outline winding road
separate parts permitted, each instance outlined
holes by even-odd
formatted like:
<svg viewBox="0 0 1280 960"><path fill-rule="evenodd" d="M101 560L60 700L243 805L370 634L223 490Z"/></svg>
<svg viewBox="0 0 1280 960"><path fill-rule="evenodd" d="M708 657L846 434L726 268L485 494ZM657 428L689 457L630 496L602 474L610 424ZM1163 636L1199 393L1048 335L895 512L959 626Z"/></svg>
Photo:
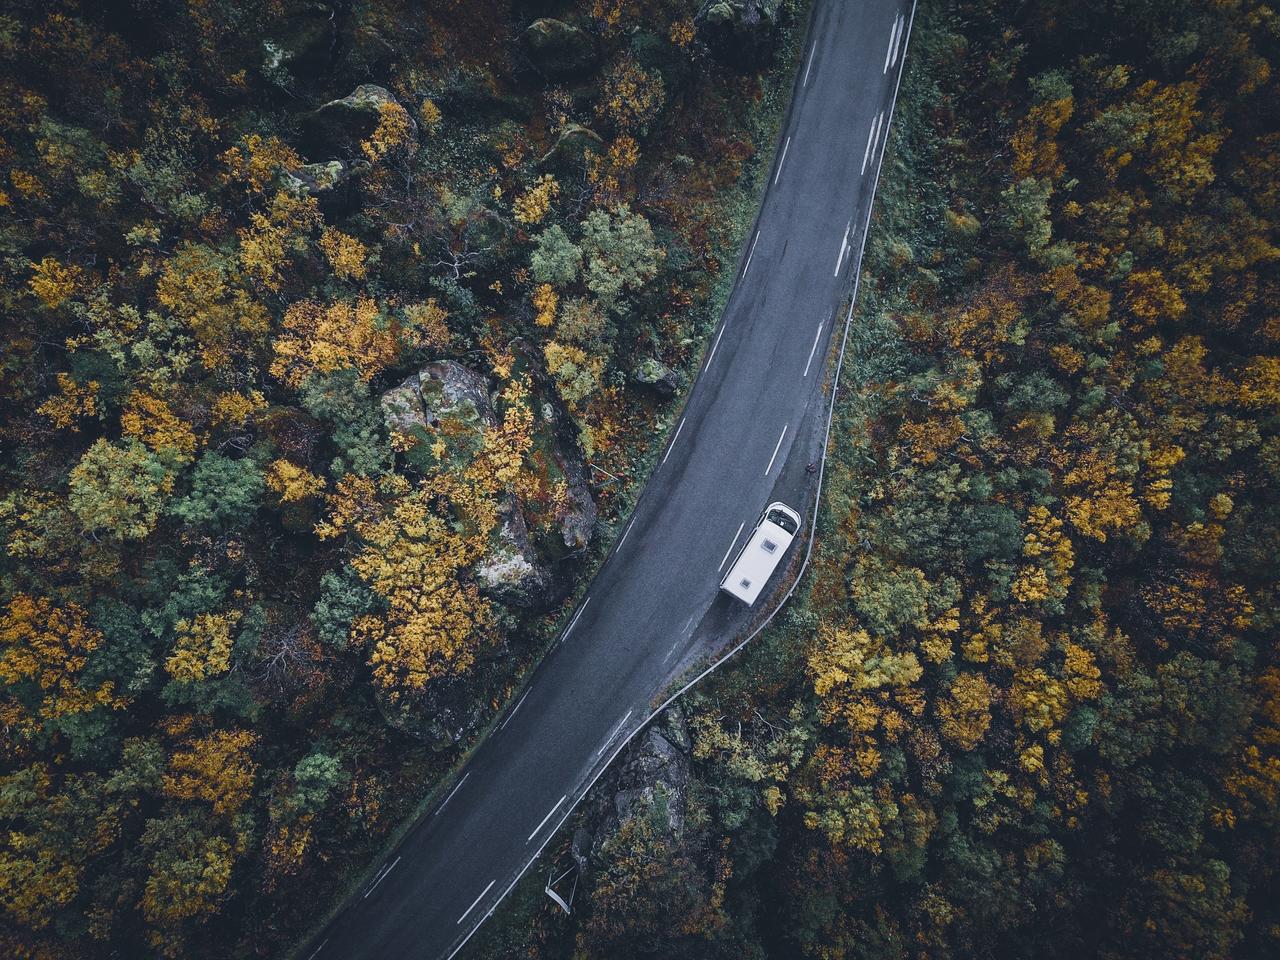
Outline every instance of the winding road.
<svg viewBox="0 0 1280 960"><path fill-rule="evenodd" d="M654 703L684 668L701 657L740 642L763 617L718 591L719 575L769 502L778 498L798 506L813 502L821 475L808 475L804 465L820 459L829 423L829 357L852 315L841 311L858 270L914 11L912 0L816 0L789 108L757 220L739 260L737 281L683 413L633 515L561 637L434 810L426 815L343 910L298 956L306 960L445 960L454 956L529 867L606 766L653 714ZM781 605L781 571L758 606Z"/></svg>

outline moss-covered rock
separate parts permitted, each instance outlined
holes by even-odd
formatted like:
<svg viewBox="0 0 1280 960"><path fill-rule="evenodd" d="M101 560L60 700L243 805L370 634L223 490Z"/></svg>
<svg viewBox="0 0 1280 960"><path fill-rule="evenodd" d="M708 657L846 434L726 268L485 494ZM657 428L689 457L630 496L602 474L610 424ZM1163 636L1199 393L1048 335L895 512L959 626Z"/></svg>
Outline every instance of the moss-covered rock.
<svg viewBox="0 0 1280 960"><path fill-rule="evenodd" d="M553 18L540 18L532 23L521 36L521 47L535 70L549 80L564 80L580 77L594 70L598 62L598 52L594 37L580 28Z"/></svg>
<svg viewBox="0 0 1280 960"><path fill-rule="evenodd" d="M362 84L345 97L325 103L302 117L303 138L301 145L304 152L313 157L359 158L362 154L360 144L371 136L377 128L384 109L389 106L399 106L398 101L386 88L372 84ZM408 125L411 143L416 144L416 124L406 111L405 118Z"/></svg>
<svg viewBox="0 0 1280 960"><path fill-rule="evenodd" d="M638 817L650 818L672 843L678 844L684 836L687 804L692 777L689 734L683 712L673 704L626 748L602 784L595 789L585 811L585 827L573 838L573 856L582 864L599 859L604 848L627 822Z"/></svg>
<svg viewBox="0 0 1280 960"><path fill-rule="evenodd" d="M499 421L489 397L487 377L453 361L439 361L424 366L421 370L380 397L386 425L398 447L408 449L407 458L422 468L466 469L481 451L486 431ZM527 609L544 609L563 593L563 585L556 581L530 541L528 527L517 498L505 493L500 500L498 521L491 535L489 549L473 570L483 593L509 606ZM592 502L590 516L582 522L590 528L596 519ZM568 462L561 465L568 477L574 464ZM583 471L579 463L575 476L581 481Z"/></svg>
<svg viewBox="0 0 1280 960"><path fill-rule="evenodd" d="M380 400L386 425L397 447L410 450L411 459L429 458L434 465L436 456L432 451L438 442L443 443L442 465L464 469L482 449L485 429L496 425L497 419L488 395L487 377L451 360L430 363L399 385L385 392Z"/></svg>
<svg viewBox="0 0 1280 960"><path fill-rule="evenodd" d="M564 478L566 489L567 508L560 524L561 537L566 547L576 550L584 548L594 539L597 510L587 479L586 464L576 443L559 437L554 450L556 464Z"/></svg>
<svg viewBox="0 0 1280 960"><path fill-rule="evenodd" d="M499 521L493 532L489 550L475 568L476 580L485 594L510 606L526 609L546 609L562 592L556 586L550 573L530 542L526 521L514 496L506 495L499 505Z"/></svg>
<svg viewBox="0 0 1280 960"><path fill-rule="evenodd" d="M370 165L365 161L353 161L349 163L335 158L328 161L306 164L294 169L282 171L279 180L280 187L296 197L310 196L325 197L339 191L352 177L369 169Z"/></svg>
<svg viewBox="0 0 1280 960"><path fill-rule="evenodd" d="M325 75L333 65L338 47L337 19L331 6L320 3L291 4L285 15L270 25L262 42L262 72L267 79L283 87L292 87L295 81L309 81Z"/></svg>
<svg viewBox="0 0 1280 960"><path fill-rule="evenodd" d="M680 383L678 374L655 358L645 358L636 367L633 373L634 382L664 399L669 399L677 393Z"/></svg>

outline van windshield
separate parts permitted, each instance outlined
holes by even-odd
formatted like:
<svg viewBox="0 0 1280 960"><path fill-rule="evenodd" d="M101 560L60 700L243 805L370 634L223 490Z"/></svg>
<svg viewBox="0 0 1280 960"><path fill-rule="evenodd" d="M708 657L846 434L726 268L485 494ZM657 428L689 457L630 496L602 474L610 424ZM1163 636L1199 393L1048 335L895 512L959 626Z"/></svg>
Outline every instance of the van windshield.
<svg viewBox="0 0 1280 960"><path fill-rule="evenodd" d="M790 534L794 535L798 528L797 524L792 517L781 511L776 509L768 512L766 519L775 524Z"/></svg>

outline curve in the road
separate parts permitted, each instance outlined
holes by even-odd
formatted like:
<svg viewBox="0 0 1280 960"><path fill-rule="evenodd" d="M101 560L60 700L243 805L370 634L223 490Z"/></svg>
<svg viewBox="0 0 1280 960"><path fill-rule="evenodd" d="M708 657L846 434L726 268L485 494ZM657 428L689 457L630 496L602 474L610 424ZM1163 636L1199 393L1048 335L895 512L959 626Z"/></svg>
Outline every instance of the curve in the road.
<svg viewBox="0 0 1280 960"><path fill-rule="evenodd" d="M628 524L553 651L546 656L500 726L477 748L442 802L412 829L370 883L299 956L308 960L376 958L452 959L528 869L602 772L656 711L652 703L696 650L725 648L724 638L747 634L719 663L750 641L794 590L794 581L759 625L748 631L751 611L718 593L717 563L722 569L743 531L770 499L812 498L814 519L824 470L809 478L802 465L825 449L853 307L845 317L836 370L824 404L823 371L834 334L834 310L846 297L850 264L857 280L914 13L902 0L818 0L765 195L721 323L681 419Z"/></svg>

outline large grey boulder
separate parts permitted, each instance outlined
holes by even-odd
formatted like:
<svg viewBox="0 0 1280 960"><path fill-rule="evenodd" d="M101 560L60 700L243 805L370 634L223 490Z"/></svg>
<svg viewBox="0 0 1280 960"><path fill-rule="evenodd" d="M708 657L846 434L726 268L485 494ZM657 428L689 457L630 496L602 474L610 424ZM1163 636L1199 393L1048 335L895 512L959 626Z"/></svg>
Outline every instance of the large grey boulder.
<svg viewBox="0 0 1280 960"><path fill-rule="evenodd" d="M489 549L474 570L481 592L510 606L526 609L544 609L554 600L556 592L552 577L531 544L526 523L516 498L506 494L500 503L498 523L491 537Z"/></svg>
<svg viewBox="0 0 1280 960"><path fill-rule="evenodd" d="M397 386L386 391L381 398L382 411L389 432L399 449L430 449L438 440L444 444L440 464L449 469L463 470L472 463L483 447L485 431L498 423L488 392L488 378L452 360L432 362ZM566 585L553 576L532 545L526 522L516 497L505 493L499 501L498 521L490 537L489 547L473 570L478 585L487 596L516 608L543 610L561 596ZM594 503L590 522L594 523Z"/></svg>
<svg viewBox="0 0 1280 960"><path fill-rule="evenodd" d="M567 489L568 508L559 525L565 547L576 550L584 548L593 540L598 511L590 490L585 460L576 444L558 435L554 450L556 463L564 477Z"/></svg>
<svg viewBox="0 0 1280 960"><path fill-rule="evenodd" d="M540 18L532 23L521 36L521 47L535 69L546 78L555 81L571 79L582 76L592 71L598 63L598 52L594 37L580 28L553 18Z"/></svg>
<svg viewBox="0 0 1280 960"><path fill-rule="evenodd" d="M485 429L496 425L497 419L489 399L487 377L451 360L428 363L418 372L382 395L381 402L385 423L398 447L406 449L421 441L443 440L445 445L444 461L460 468L469 464L483 446Z"/></svg>
<svg viewBox="0 0 1280 960"><path fill-rule="evenodd" d="M624 787L616 792L613 799L614 812L619 823L648 812L658 803L664 804L672 836L677 839L683 834L686 798L691 777L689 758L659 728L651 727L642 733L624 769Z"/></svg>
<svg viewBox="0 0 1280 960"><path fill-rule="evenodd" d="M420 438L415 433L419 430L425 432L427 428L427 420L422 405L417 373L401 384L384 392L380 399L384 420L388 430L394 441L400 441L395 445L406 447Z"/></svg>
<svg viewBox="0 0 1280 960"><path fill-rule="evenodd" d="M665 815L659 818L673 842L683 838L688 795L691 781L690 741L684 716L678 707L672 706L656 721L638 735L624 751L608 786L595 792L598 798L589 810L595 829L588 834L573 837L573 854L580 863L595 857L607 841L628 821L636 817L647 816L657 808Z"/></svg>
<svg viewBox="0 0 1280 960"><path fill-rule="evenodd" d="M776 48L779 34L782 0L706 0L695 18L695 25L699 35L720 61L744 70L758 70L768 63Z"/></svg>
<svg viewBox="0 0 1280 960"><path fill-rule="evenodd" d="M378 125L384 108L391 105L399 106L398 101L386 88L372 84L362 84L345 97L325 103L302 117L303 140L302 147L308 155L348 158L358 158L362 156L360 144L371 136ZM409 126L411 150L416 147L416 125L411 116L407 116Z"/></svg>
<svg viewBox="0 0 1280 960"><path fill-rule="evenodd" d="M321 198L327 197L338 191L354 176L369 169L370 165L367 161L356 160L349 163L338 158L322 162L305 164L297 168L282 171L279 178L279 187L296 197L311 196Z"/></svg>
<svg viewBox="0 0 1280 960"><path fill-rule="evenodd" d="M489 399L487 377L451 359L426 364L418 373L419 388L424 407L433 414L433 419L459 419L476 430L496 425L497 419Z"/></svg>
<svg viewBox="0 0 1280 960"><path fill-rule="evenodd" d="M403 697L394 702L383 696L377 696L378 708L388 723L406 735L426 744L436 751L452 750L465 743L487 715L487 705L484 698L476 698L474 688L463 678L441 677L431 681L424 690L414 695Z"/></svg>

